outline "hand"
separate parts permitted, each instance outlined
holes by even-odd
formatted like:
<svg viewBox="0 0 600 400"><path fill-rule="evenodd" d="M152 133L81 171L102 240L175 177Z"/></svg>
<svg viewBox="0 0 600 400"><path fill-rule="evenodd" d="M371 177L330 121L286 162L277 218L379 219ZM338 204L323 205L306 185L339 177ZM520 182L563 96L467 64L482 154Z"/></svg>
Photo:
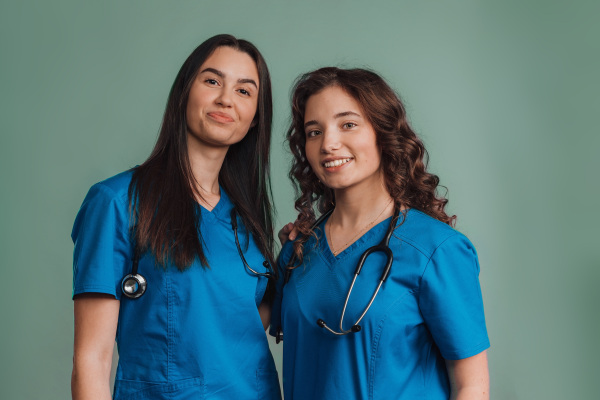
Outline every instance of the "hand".
<svg viewBox="0 0 600 400"><path fill-rule="evenodd" d="M278 233L278 237L282 246L289 240L293 240L297 238L298 230L295 224L290 222L290 223L286 224Z"/></svg>

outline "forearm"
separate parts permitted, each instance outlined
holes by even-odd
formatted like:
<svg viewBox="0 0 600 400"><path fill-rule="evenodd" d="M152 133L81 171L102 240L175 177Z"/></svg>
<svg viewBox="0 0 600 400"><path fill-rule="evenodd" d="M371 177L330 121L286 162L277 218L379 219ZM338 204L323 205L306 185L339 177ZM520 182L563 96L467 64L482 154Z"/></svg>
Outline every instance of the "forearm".
<svg viewBox="0 0 600 400"><path fill-rule="evenodd" d="M73 368L71 382L72 400L111 400L110 385L111 360L102 360L92 357L80 357L74 357Z"/></svg>
<svg viewBox="0 0 600 400"><path fill-rule="evenodd" d="M451 400L489 400L489 376L487 358L487 354L484 350L484 352L468 358L460 360L446 360L451 388Z"/></svg>
<svg viewBox="0 0 600 400"><path fill-rule="evenodd" d="M75 318L74 353L71 386L73 400L111 400L110 387L110 376L113 352L119 312L119 301L110 296L98 294L85 295L75 298L74 312Z"/></svg>
<svg viewBox="0 0 600 400"><path fill-rule="evenodd" d="M483 387L467 387L454 390L453 391L450 398L452 400L489 400L489 388L481 386Z"/></svg>

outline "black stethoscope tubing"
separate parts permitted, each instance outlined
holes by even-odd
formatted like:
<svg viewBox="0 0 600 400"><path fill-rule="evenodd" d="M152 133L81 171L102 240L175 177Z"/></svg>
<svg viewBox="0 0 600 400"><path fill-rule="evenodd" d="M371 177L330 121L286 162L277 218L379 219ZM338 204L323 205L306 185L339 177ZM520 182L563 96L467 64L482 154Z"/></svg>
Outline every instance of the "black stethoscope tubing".
<svg viewBox="0 0 600 400"><path fill-rule="evenodd" d="M142 275L138 273L138 268L140 256L140 249L136 242L134 245L134 254L132 262L132 271L123 278L121 282L121 288L123 295L131 299L136 299L142 296L145 292L147 288L147 281ZM251 275L261 277L265 277L269 279L275 279L275 274L271 265L266 259L263 263L263 265L267 270L267 272L263 273L258 272L249 265L246 260L240 245L237 232L237 214L234 207L231 212L231 224L235 239L237 250L247 272Z"/></svg>
<svg viewBox="0 0 600 400"><path fill-rule="evenodd" d="M339 336L359 332L361 329L360 323L372 305L381 287L388 277L390 272L393 261L393 253L389 246L390 239L396 226L396 222L399 215L399 209L396 208L392 217L387 231L384 237L380 243L367 249L361 256L355 270L353 278L345 300L340 319L339 328L338 332L329 327L323 319L319 318L316 322L318 326L327 330L333 334ZM356 322L347 331L343 327L343 321L349 300L356 281L369 255L377 252L383 252L386 257L386 262L377 286L369 302ZM295 261L295 254L287 264L284 285L289 281L293 268L289 268ZM320 217L311 228L312 232L325 218L331 214L333 208ZM276 336L276 342L279 343L283 338L283 334L281 326L277 329Z"/></svg>

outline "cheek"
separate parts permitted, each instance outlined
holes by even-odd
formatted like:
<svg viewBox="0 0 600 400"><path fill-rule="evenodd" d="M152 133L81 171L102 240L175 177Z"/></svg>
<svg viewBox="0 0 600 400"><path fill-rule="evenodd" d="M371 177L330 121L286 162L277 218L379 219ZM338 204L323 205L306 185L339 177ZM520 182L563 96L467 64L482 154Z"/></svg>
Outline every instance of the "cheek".
<svg viewBox="0 0 600 400"><path fill-rule="evenodd" d="M186 118L188 121L194 121L198 119L199 110L199 104L198 100L196 96L191 96L188 98L188 102L186 108Z"/></svg>
<svg viewBox="0 0 600 400"><path fill-rule="evenodd" d="M243 118L244 122L250 124L254 119L256 115L257 111L257 105L255 104L249 103L251 104L247 104L242 108L241 115L239 115Z"/></svg>
<svg viewBox="0 0 600 400"><path fill-rule="evenodd" d="M318 165L318 155L319 157L317 146L312 142L310 142L305 145L305 152L306 158L310 166L313 170L314 171Z"/></svg>

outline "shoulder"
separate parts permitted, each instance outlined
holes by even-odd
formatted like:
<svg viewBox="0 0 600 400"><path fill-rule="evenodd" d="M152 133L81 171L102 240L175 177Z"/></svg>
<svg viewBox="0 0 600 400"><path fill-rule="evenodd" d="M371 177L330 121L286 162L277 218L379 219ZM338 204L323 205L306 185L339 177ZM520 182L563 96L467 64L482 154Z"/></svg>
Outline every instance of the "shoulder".
<svg viewBox="0 0 600 400"><path fill-rule="evenodd" d="M431 258L436 251L441 247L448 249L455 248L469 248L474 250L473 246L467 237L450 226L422 212L415 209L409 210L403 223L395 230L395 236L404 243L413 247L423 254L426 258Z"/></svg>
<svg viewBox="0 0 600 400"><path fill-rule="evenodd" d="M117 199L127 198L128 194L129 186L130 185L133 173L133 169L131 169L120 173L116 175L95 184L90 190L94 189L95 191L102 192L108 195Z"/></svg>
<svg viewBox="0 0 600 400"><path fill-rule="evenodd" d="M82 203L75 219L71 235L74 243L84 235L97 238L101 236L113 237L117 233L125 239L128 235L131 220L130 222L128 195L128 190L133 171L129 170L97 183L91 187Z"/></svg>
<svg viewBox="0 0 600 400"><path fill-rule="evenodd" d="M124 221L128 219L129 202L128 201L128 190L133 171L129 170L97 183L90 188L77 214L74 225L72 235L82 227L89 223L96 225L117 219Z"/></svg>
<svg viewBox="0 0 600 400"><path fill-rule="evenodd" d="M92 186L89 191L84 202L103 200L103 202L116 202L122 204L128 204L128 192L133 173L133 170L128 170L97 183Z"/></svg>

